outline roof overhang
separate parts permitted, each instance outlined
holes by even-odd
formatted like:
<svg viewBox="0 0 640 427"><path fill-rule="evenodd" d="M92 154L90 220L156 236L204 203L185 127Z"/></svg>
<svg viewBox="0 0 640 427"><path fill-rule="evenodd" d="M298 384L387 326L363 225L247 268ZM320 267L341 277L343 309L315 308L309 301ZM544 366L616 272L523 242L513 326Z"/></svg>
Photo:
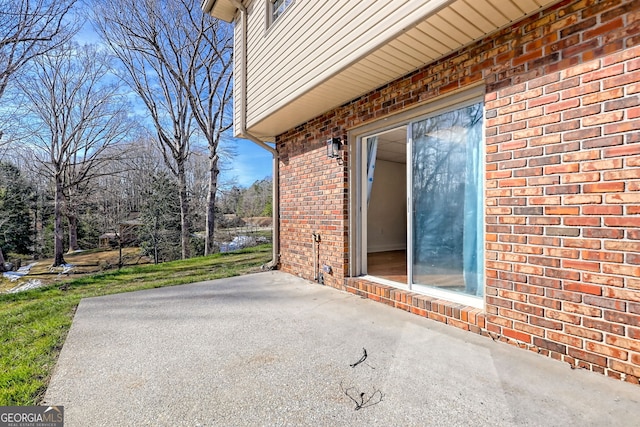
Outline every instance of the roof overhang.
<svg viewBox="0 0 640 427"><path fill-rule="evenodd" d="M229 0L203 0L201 4L201 8L204 13L227 22L232 22L235 16L237 9L233 2Z"/></svg>
<svg viewBox="0 0 640 427"><path fill-rule="evenodd" d="M299 90L285 102L274 106L265 114L248 118L247 128L251 133L267 140L317 116L352 100L467 46L503 28L507 27L560 1L556 0L482 0L485 9L480 13L476 4L467 0L449 0L441 2L444 6L421 18L414 24L401 29L391 38L377 43L364 55L341 64L335 72L321 81L311 81L308 86ZM218 0L215 5L230 2Z"/></svg>

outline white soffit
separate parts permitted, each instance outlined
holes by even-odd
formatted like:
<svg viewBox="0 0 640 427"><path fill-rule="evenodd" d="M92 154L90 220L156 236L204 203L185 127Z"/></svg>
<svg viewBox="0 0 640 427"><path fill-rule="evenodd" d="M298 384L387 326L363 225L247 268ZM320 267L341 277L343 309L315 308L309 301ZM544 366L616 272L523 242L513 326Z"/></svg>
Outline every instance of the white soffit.
<svg viewBox="0 0 640 427"><path fill-rule="evenodd" d="M255 135L268 138L282 133L321 114L345 103L451 53L497 30L512 24L559 1L560 0L457 0L368 54L315 87L281 107L277 107L267 112L261 117L249 118L248 129Z"/></svg>
<svg viewBox="0 0 640 427"><path fill-rule="evenodd" d="M236 11L236 7L231 1L227 0L201 0L201 8L204 14L209 14L216 18L223 20L227 22L232 22L234 18Z"/></svg>

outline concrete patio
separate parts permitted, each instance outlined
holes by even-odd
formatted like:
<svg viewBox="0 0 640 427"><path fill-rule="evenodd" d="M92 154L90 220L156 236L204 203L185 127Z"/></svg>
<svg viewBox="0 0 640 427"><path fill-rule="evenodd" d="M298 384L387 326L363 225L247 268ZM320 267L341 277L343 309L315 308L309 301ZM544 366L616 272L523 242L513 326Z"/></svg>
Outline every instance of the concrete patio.
<svg viewBox="0 0 640 427"><path fill-rule="evenodd" d="M593 373L570 369L568 365L551 359L342 292L276 271L221 280L82 300L45 397L44 404L65 406L65 426L253 426L257 425L370 426L474 425L501 426L531 425L562 426L638 425L640 414L640 388Z"/></svg>

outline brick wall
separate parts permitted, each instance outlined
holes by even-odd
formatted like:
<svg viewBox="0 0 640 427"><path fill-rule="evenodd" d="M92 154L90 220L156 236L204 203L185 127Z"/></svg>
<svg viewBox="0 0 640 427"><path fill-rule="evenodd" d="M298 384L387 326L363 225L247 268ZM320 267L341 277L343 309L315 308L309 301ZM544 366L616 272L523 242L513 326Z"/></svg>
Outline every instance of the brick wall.
<svg viewBox="0 0 640 427"><path fill-rule="evenodd" d="M325 284L335 287L341 288L345 272L348 268L348 230L347 226L348 184L345 164L347 159L344 152L342 160L327 158L326 140L336 135L336 128L328 129L325 124L329 121L324 120L320 122L313 122L306 125L316 129L312 134L302 128L289 132L287 140L277 143L280 156L280 231L281 269L312 281L315 275L313 254L315 249L317 267L323 274ZM313 239L313 233L320 234L320 243L315 243ZM323 266L331 267L331 273L322 272Z"/></svg>
<svg viewBox="0 0 640 427"><path fill-rule="evenodd" d="M281 158L281 269L309 279L313 278L312 232L321 233L319 260L334 269L326 283L450 324L522 346L581 367L637 383L640 376L640 102L638 92L640 77L640 1L567 0L323 115L276 138ZM343 283L348 269L348 158L341 164L326 157L325 139L346 134L349 129L426 103L439 96L479 83L486 86L487 250L486 312L351 279Z"/></svg>
<svg viewBox="0 0 640 427"><path fill-rule="evenodd" d="M616 376L622 372L640 378L640 245L640 47L627 50L487 94L486 107L487 156L487 330L543 349L553 356L590 369Z"/></svg>

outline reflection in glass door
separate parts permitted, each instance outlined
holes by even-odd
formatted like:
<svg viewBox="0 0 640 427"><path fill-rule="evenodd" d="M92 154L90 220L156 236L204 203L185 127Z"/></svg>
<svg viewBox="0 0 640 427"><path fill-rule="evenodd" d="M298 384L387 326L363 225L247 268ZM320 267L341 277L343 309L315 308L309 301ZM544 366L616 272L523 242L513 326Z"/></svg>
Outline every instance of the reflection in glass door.
<svg viewBox="0 0 640 427"><path fill-rule="evenodd" d="M482 296L484 285L483 247L484 243L483 220L482 116L484 110L481 102L427 118L411 124L410 168L410 216L411 229L409 233L410 252L408 257L411 284L435 287L475 296Z"/></svg>

